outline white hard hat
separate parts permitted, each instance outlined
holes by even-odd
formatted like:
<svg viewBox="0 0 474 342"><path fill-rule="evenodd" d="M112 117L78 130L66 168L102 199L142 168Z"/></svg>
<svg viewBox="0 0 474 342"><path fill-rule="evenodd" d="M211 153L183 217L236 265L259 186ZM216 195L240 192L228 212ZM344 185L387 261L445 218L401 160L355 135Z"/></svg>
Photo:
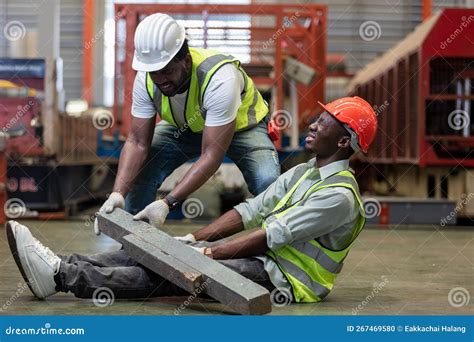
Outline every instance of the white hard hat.
<svg viewBox="0 0 474 342"><path fill-rule="evenodd" d="M185 29L175 20L171 17L162 13L156 13L146 17L140 22L135 32L134 40L135 50L132 66L134 70L149 72L161 70L168 64L181 48L185 40Z"/></svg>

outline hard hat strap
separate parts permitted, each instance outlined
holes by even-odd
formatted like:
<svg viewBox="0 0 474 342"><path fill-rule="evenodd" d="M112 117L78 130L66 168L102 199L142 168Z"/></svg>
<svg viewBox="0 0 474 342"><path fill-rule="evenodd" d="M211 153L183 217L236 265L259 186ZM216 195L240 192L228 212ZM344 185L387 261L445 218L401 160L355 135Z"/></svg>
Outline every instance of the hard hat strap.
<svg viewBox="0 0 474 342"><path fill-rule="evenodd" d="M358 136L347 124L343 124L344 127L348 132L350 136L350 145L352 149L356 152L360 152L360 148Z"/></svg>

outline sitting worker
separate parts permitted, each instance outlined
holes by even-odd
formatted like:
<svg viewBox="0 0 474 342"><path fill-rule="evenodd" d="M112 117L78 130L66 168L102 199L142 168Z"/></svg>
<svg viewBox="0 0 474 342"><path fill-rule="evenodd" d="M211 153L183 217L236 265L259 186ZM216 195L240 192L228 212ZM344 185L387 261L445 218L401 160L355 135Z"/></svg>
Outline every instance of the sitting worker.
<svg viewBox="0 0 474 342"><path fill-rule="evenodd" d="M375 112L367 102L358 97L341 98L322 107L326 110L310 125L305 147L315 154L315 158L307 162L296 166L282 175L261 194L238 205L209 225L191 234L176 238L186 243L194 243L198 241L215 241L228 237L245 229L260 228L229 241L222 241L211 247L194 247L202 253L272 291L277 288L283 293L290 293L294 302L317 302L324 298L333 288L335 280L352 245L364 226L365 217L357 183L349 166L349 159L355 151L361 150L366 152L376 133L377 121ZM57 256L33 237L27 228L11 220L7 226L8 240L20 271L36 297L43 298L60 291L73 293L79 298L90 298L98 287L106 287L113 291L115 298L139 298L155 296L185 295L186 292L138 263L127 255L125 250L89 256L74 254L70 256Z"/></svg>
<svg viewBox="0 0 474 342"><path fill-rule="evenodd" d="M117 207L123 208L140 220L147 219L155 228L162 225L170 211L177 207L178 203L200 188L217 170L227 155L240 169L251 193L256 196L276 180L280 173L280 168L277 153L268 131L270 117L267 105L251 79L242 68L239 61L230 55L206 49L188 47L184 27L167 14L155 13L143 19L137 27L134 38L135 51L132 66L137 72L134 83L131 112L131 128L121 154L113 191L103 205L101 211L110 212ZM197 158L193 165L165 198L156 200L157 189L174 170L186 162ZM156 125L157 112L162 120Z"/></svg>

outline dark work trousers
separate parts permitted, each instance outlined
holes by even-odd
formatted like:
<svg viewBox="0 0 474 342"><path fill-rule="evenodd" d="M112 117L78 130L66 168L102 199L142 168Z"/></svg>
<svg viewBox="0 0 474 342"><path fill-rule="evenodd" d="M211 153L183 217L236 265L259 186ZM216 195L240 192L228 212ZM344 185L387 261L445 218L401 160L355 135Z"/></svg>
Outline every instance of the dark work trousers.
<svg viewBox="0 0 474 342"><path fill-rule="evenodd" d="M115 299L123 299L144 298L162 296L187 296L189 293L130 258L124 250L121 249L117 251L86 256L87 255L73 254L69 256L60 256L61 260L60 270L56 278L57 290L64 292L72 292L77 298L93 298L94 291L100 288L106 288L113 292ZM271 291L275 288L272 284L261 260L254 258L243 258L239 259L217 260L223 265L259 284Z"/></svg>

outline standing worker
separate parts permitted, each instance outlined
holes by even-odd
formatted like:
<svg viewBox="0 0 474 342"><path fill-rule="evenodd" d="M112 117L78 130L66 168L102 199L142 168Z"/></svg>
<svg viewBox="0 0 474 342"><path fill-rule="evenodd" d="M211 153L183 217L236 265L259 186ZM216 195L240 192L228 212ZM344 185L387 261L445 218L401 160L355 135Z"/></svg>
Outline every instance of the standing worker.
<svg viewBox="0 0 474 342"><path fill-rule="evenodd" d="M227 154L242 172L250 192L255 195L259 194L279 176L279 164L276 150L268 134L269 111L267 105L251 79L233 56L205 49L188 48L184 27L168 15L157 13L145 18L137 27L134 38L135 50L132 67L137 71L133 89L132 118L131 129L122 151L113 191L100 210L110 212L118 206L135 215L135 219L148 219L151 225L158 227L163 224L170 210L176 208L179 202L198 189L216 172ZM181 180L167 196L156 201L156 192L164 180L179 166L195 157L199 158ZM155 127L157 112L162 121ZM95 223L95 232L99 233Z"/></svg>

